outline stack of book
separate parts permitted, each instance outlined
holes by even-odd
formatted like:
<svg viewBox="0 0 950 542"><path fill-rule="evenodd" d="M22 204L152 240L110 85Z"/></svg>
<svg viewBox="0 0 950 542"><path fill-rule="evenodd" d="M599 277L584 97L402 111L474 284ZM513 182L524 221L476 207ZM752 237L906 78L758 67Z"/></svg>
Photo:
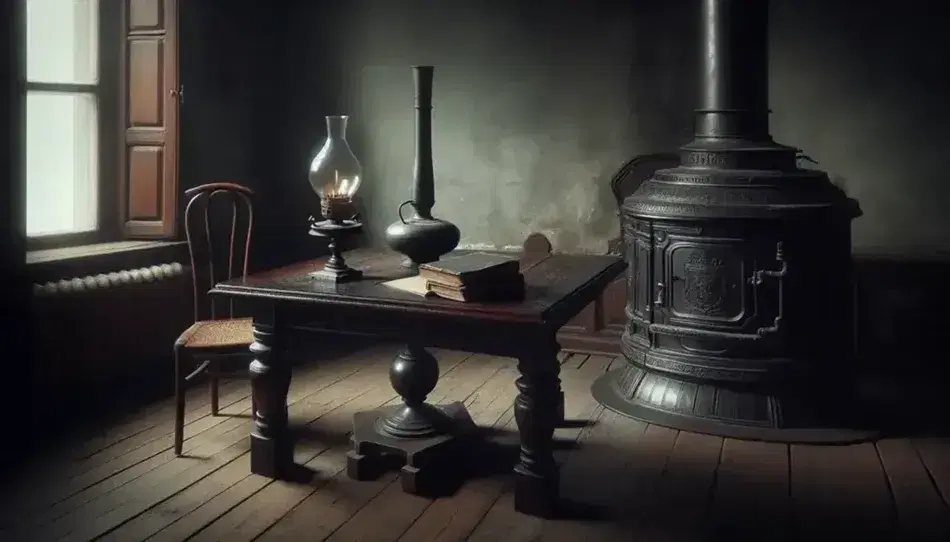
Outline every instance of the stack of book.
<svg viewBox="0 0 950 542"><path fill-rule="evenodd" d="M427 291L440 297L462 302L508 301L520 300L524 298L525 290L524 278L520 271L519 261L516 257L495 253L476 252L452 257L419 266L419 277L425 279Z"/></svg>

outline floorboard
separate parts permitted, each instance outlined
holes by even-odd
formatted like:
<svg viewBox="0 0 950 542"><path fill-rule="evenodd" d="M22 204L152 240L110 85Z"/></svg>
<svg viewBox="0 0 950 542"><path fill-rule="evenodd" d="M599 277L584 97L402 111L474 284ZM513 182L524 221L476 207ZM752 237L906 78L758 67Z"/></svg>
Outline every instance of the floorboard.
<svg viewBox="0 0 950 542"><path fill-rule="evenodd" d="M889 486L874 444L866 443L846 446L816 446L792 445L790 457L791 469L791 494L794 510L794 527L800 539L813 539L827 536L831 532L852 533L853 538L867 540L895 540L894 519L895 512Z"/></svg>
<svg viewBox="0 0 950 542"><path fill-rule="evenodd" d="M925 466L922 462L913 444L907 440L889 439L877 443L876 447L882 464L886 473L897 510L896 538L902 540L933 541L933 542L950 540L950 519L945 505Z"/></svg>
<svg viewBox="0 0 950 542"><path fill-rule="evenodd" d="M724 439L717 473L709 524L710 529L722 540L746 540L756 538L778 542L790 539L791 518L790 513L789 446L784 444Z"/></svg>
<svg viewBox="0 0 950 542"><path fill-rule="evenodd" d="M221 416L211 416L205 386L188 391L184 458L171 453L173 402L163 401L129 414L126 418L18 468L19 477L0 491L0 541L107 541L112 542L249 541L420 542L619 541L804 540L850 537L866 540L950 541L950 442L947 438L891 439L860 445L828 447L747 442L677 431L636 421L603 409L590 396L589 385L619 360L599 355L569 354L559 356L568 422L556 431L563 492L572 515L555 521L530 518L514 512L509 467L476 473L451 497L431 499L403 494L395 472L367 482L355 482L344 475L352 413L398 402L386 375L396 347L383 345L297 368L289 397L290 421L299 435L294 458L313 472L308 483L276 482L249 472L249 384L241 380L221 384ZM442 377L429 399L437 403L463 401L490 441L510 459L516 456L518 439L512 408L517 374L515 359L437 350Z"/></svg>

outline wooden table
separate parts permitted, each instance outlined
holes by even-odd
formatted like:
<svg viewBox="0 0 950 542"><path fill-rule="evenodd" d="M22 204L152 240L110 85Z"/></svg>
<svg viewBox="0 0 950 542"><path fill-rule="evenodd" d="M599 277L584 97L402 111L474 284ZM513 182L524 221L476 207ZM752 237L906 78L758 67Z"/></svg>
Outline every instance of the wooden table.
<svg viewBox="0 0 950 542"><path fill-rule="evenodd" d="M250 347L255 357L250 366L252 391L257 407L251 439L251 472L273 478L292 478L297 468L293 463L292 442L288 429L287 400L292 368L285 355L289 329L303 324L330 330L367 333L406 343L409 347L396 358L390 378L396 390L410 406L418 407L439 377L435 360L424 347L444 348L516 358L521 376L515 383L519 392L514 407L521 440L519 461L516 466L515 509L524 513L541 516L553 515L558 501L558 469L553 456L553 429L563 421L563 394L560 389L557 330L591 302L626 266L619 257L528 253L521 257L527 295L521 303L462 303L436 298L424 298L380 284L410 274L401 264L402 256L390 252L362 249L347 253L347 263L364 272L362 281L339 284L315 281L307 275L322 266L322 260L309 261L215 285L210 294L240 299L254 311L254 342ZM387 413L360 422L358 413L353 436L359 438L348 458L348 473L356 477L367 449L365 425ZM406 440L383 435L367 443L398 448L411 457L412 435L402 435ZM410 460L403 472L403 487L411 490L419 467ZM433 445L433 435L422 435L420 450ZM468 416L456 411L453 417Z"/></svg>

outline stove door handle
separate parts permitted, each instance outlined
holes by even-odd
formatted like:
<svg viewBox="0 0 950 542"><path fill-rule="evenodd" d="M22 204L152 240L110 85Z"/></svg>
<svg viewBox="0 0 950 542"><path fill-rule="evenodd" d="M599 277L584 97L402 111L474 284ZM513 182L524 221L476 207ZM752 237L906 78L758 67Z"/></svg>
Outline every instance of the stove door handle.
<svg viewBox="0 0 950 542"><path fill-rule="evenodd" d="M781 264L778 270L759 269L753 272L753 276L747 281L755 287L761 285L766 277L775 278L779 279L779 286L780 304L782 293L782 278L787 274L788 268L787 263L785 260L783 246L782 242L777 242L776 247L775 260Z"/></svg>
<svg viewBox="0 0 950 542"><path fill-rule="evenodd" d="M665 302L665 284L662 282L657 282L656 287L656 296L654 302L654 306L659 308L663 306Z"/></svg>

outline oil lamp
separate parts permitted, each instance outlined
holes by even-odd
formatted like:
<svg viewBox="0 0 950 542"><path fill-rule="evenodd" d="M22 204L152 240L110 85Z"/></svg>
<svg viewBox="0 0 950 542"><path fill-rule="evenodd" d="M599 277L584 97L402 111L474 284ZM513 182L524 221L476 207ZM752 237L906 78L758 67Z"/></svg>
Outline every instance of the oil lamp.
<svg viewBox="0 0 950 542"><path fill-rule="evenodd" d="M362 182L362 166L352 151L346 138L346 130L349 117L344 115L326 116L327 139L312 161L309 170L309 183L320 199L322 220L311 216L309 235L327 238L330 256L323 268L310 274L310 278L335 282L356 280L362 277L362 272L347 266L339 245L342 237L359 231L362 227L353 199Z"/></svg>

